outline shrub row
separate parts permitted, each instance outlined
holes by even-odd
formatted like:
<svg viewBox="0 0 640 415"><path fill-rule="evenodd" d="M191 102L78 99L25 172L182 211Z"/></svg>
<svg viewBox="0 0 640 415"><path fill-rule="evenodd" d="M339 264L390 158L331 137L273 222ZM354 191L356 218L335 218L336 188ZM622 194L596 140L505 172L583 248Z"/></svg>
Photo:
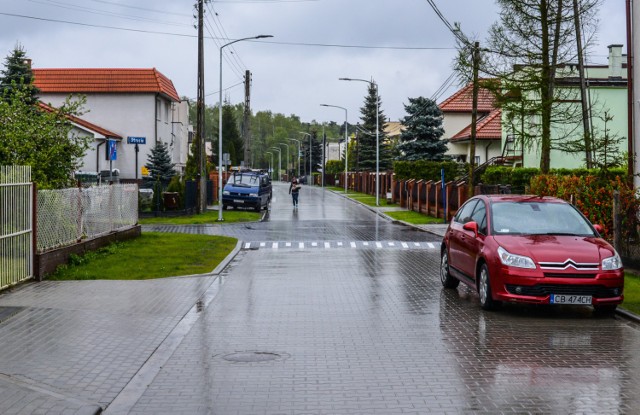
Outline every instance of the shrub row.
<svg viewBox="0 0 640 415"><path fill-rule="evenodd" d="M445 173L445 180L448 181L454 180L464 174L466 165L450 161L444 162L438 162L422 160L420 161L394 161L394 172L398 180L408 180L412 179L421 180L430 180L437 181L441 180L441 170L444 169Z"/></svg>

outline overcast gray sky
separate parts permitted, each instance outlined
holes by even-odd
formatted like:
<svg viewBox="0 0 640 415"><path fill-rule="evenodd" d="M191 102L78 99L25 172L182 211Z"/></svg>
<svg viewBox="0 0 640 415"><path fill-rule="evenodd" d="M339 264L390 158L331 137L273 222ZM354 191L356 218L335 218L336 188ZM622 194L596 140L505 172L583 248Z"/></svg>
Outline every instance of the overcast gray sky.
<svg viewBox="0 0 640 415"><path fill-rule="evenodd" d="M263 34L274 35L268 42L240 42L223 50L233 52L223 62L223 90L233 104L243 101L242 77L246 68L253 73L252 111L269 110L287 115L296 114L304 121L344 121L344 110L319 106L323 103L347 108L349 122L356 123L366 92L367 83L338 81L339 77L373 79L378 83L384 112L391 121L406 115L403 106L409 97L432 97L451 74L455 43L452 35L438 18L426 0L227 0L210 2L207 7L205 36L228 39L205 41L206 104L217 104L219 85L219 45L235 39ZM121 67L138 68L155 67L171 79L180 95L195 98L197 87L197 41L195 0L0 0L0 56L6 57L18 42L23 45L36 68L88 68ZM497 8L493 0L434 0L447 21L460 23L465 34L484 40L489 25L497 20ZM592 63L607 63L607 44L626 44L624 0L603 0L600 16L599 44L588 57ZM439 98L438 103L456 90L458 85L453 83Z"/></svg>

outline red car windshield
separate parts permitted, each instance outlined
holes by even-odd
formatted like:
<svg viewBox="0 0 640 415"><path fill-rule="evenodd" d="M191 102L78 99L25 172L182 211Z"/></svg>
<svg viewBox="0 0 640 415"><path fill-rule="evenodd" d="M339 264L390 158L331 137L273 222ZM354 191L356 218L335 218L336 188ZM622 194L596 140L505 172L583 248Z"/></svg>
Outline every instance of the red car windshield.
<svg viewBox="0 0 640 415"><path fill-rule="evenodd" d="M529 202L493 202L491 208L492 235L571 235L589 237L595 236L593 229L586 219L572 206L566 203L556 203L528 201Z"/></svg>

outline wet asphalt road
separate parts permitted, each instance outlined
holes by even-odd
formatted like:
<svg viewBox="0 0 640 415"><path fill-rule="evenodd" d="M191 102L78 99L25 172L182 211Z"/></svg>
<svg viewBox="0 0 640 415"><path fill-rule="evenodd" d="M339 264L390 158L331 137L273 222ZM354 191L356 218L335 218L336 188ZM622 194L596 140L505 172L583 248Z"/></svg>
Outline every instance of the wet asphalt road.
<svg viewBox="0 0 640 415"><path fill-rule="evenodd" d="M0 297L0 306L19 310L0 324L0 413L94 413L104 407L107 414L349 414L507 413L592 414L638 413L640 409L640 328L618 317L596 318L588 308L506 307L495 313L481 311L476 294L462 287L455 291L443 290L438 279L439 236L392 223L358 204L326 191L304 187L298 212L293 210L284 185L277 184L268 221L245 225L144 228L156 230L230 235L242 239L241 250L218 277L201 276L130 282L90 281L30 284Z"/></svg>

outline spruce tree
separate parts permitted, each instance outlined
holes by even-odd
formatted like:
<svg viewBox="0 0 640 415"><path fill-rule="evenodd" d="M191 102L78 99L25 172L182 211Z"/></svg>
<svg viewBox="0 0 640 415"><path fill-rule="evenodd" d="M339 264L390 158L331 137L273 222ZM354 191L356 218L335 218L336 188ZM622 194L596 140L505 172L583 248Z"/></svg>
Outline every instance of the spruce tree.
<svg viewBox="0 0 640 415"><path fill-rule="evenodd" d="M230 153L231 166L240 166L240 161L244 159L244 141L240 134L233 106L226 102L223 106L222 118L223 134L223 153Z"/></svg>
<svg viewBox="0 0 640 415"><path fill-rule="evenodd" d="M400 139L400 143L397 148L400 153L398 160L410 161L425 160L431 160L438 161L443 160L445 154L447 150L446 140L440 140L444 133L442 125L443 115L435 101L423 97L409 98L409 104L403 106L408 115L400 121L406 128L401 134Z"/></svg>
<svg viewBox="0 0 640 415"><path fill-rule="evenodd" d="M148 158L148 162L145 166L150 172L151 179L155 180L159 180L163 182L169 182L176 173L174 169L174 165L171 161L171 157L168 150L166 143L161 142L157 142L155 146L151 151L151 153Z"/></svg>
<svg viewBox="0 0 640 415"><path fill-rule="evenodd" d="M5 68L1 71L0 84L0 99L7 99L8 96L15 96L10 92L15 88L22 90L26 92L23 96L26 104L33 105L38 102L39 89L33 85L33 76L24 48L18 43L10 55L5 58L4 65Z"/></svg>
<svg viewBox="0 0 640 415"><path fill-rule="evenodd" d="M374 85L369 84L368 90L368 94L365 98L364 106L360 108L361 113L362 129L358 134L359 145L358 150L360 170L369 171L376 171L376 100L378 103L378 124L379 130L378 134L379 140L379 170L390 170L392 162L387 137L384 128L386 122L386 118L381 108L381 100Z"/></svg>

